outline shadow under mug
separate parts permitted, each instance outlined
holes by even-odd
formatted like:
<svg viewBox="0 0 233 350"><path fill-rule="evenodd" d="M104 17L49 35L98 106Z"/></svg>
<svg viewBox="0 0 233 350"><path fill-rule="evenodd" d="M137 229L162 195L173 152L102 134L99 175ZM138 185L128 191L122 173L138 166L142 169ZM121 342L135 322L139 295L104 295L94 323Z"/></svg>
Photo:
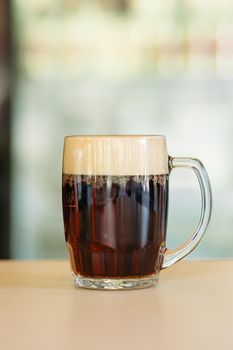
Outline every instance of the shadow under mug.
<svg viewBox="0 0 233 350"><path fill-rule="evenodd" d="M169 266L181 259L193 250L200 241L207 227L210 218L212 200L210 182L204 166L198 159L188 158L175 158L168 156L166 138L160 135L98 135L94 136L67 136L64 143L62 192L64 225L66 242L75 286L96 289L132 289L148 287L154 285L158 279L160 270ZM200 220L196 230L192 237L176 249L171 250L166 248L166 236L168 205L169 175L172 169L181 167L193 169L200 184L202 206Z"/></svg>

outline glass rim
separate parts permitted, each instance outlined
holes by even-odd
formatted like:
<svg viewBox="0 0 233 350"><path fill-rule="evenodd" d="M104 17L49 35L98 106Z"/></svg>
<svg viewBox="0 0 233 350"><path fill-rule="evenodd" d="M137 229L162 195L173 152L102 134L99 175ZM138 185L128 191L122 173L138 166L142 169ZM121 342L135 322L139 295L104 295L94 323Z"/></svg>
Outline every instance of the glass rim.
<svg viewBox="0 0 233 350"><path fill-rule="evenodd" d="M159 134L84 134L80 135L79 134L75 135L66 135L65 134L64 139L71 138L161 138L165 139L166 138L165 135Z"/></svg>

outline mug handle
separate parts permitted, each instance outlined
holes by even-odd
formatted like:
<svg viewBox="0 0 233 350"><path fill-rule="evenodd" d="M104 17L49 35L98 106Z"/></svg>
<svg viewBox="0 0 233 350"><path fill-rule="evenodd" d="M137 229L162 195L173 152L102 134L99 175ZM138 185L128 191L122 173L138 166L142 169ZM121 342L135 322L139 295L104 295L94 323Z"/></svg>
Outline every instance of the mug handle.
<svg viewBox="0 0 233 350"><path fill-rule="evenodd" d="M200 187L201 193L201 213L199 223L193 236L175 249L165 249L163 262L161 269L166 268L172 265L183 258L187 255L198 245L202 238L205 232L209 222L211 214L212 208L212 196L211 187L208 175L204 166L200 160L192 158L174 157L175 158L169 157L169 165L171 170L175 168L187 168L192 169L195 173L197 177Z"/></svg>

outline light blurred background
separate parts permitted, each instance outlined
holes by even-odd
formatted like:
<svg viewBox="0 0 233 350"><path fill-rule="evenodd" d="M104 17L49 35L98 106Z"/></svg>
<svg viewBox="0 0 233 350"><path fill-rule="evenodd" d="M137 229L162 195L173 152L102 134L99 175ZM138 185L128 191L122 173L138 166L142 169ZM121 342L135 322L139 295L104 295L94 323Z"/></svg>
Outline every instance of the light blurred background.
<svg viewBox="0 0 233 350"><path fill-rule="evenodd" d="M172 156L191 156L200 158L206 166L212 183L214 203L212 221L200 246L188 258L233 258L233 157L233 2L229 0L165 0L0 0L0 159L0 201L1 257L20 258L62 258L66 256L61 209L61 170L63 139L65 135L74 134L137 133L166 134L169 152ZM197 224L200 212L200 194L195 176L188 170L176 170L171 174L168 237L168 247L175 247L192 234Z"/></svg>

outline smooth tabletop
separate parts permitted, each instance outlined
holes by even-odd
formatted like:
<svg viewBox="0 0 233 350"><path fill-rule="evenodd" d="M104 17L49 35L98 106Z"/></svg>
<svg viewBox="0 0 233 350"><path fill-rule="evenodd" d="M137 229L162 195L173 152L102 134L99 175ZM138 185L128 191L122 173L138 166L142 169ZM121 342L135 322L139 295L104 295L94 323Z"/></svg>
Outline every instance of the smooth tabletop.
<svg viewBox="0 0 233 350"><path fill-rule="evenodd" d="M179 349L192 350L233 349L233 261L183 261L161 272L158 285L152 288L130 291L100 291L80 289L73 287L68 261L47 261L0 261L0 349L4 350L13 349L57 349L99 350L132 349Z"/></svg>

